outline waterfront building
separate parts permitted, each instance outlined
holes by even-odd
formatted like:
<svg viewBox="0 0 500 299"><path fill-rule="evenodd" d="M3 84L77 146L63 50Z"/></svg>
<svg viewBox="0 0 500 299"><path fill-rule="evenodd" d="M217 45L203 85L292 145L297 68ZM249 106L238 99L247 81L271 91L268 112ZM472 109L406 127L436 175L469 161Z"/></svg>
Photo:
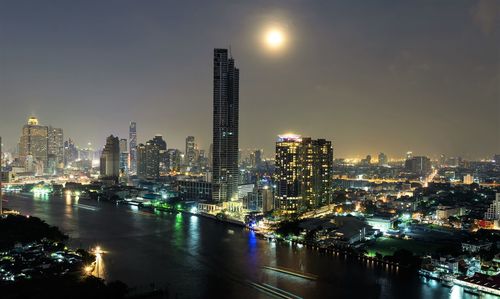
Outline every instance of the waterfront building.
<svg viewBox="0 0 500 299"><path fill-rule="evenodd" d="M111 135L106 139L106 143L100 157L100 174L102 178L112 179L116 180L119 176L120 172L119 173L120 167L120 145L119 138Z"/></svg>
<svg viewBox="0 0 500 299"><path fill-rule="evenodd" d="M212 170L213 190L212 194L214 202L222 202L237 199L239 175L238 162L238 145L239 111L239 70L235 67L235 63L227 49L214 49L213 66L213 151Z"/></svg>
<svg viewBox="0 0 500 299"><path fill-rule="evenodd" d="M314 140L310 138L302 138L298 135L288 134L290 135L280 135L276 144L275 172L277 188L277 203L280 210L296 211L299 208L303 208L317 207L330 202L332 197L333 161L333 149L331 141L320 139Z"/></svg>
<svg viewBox="0 0 500 299"><path fill-rule="evenodd" d="M276 193L276 197L278 208L282 210L295 211L302 203L303 195L300 189L301 185L300 179L301 171L300 148L303 139L298 135L289 134L285 135L280 135L276 144L275 175L275 179L277 187Z"/></svg>
<svg viewBox="0 0 500 299"><path fill-rule="evenodd" d="M302 138L302 141L300 149L300 155L301 173L300 177L302 197L306 200L309 207L318 207L324 204L328 204L331 202L332 192L333 157L333 149L331 141L320 139L314 140L310 138Z"/></svg>
<svg viewBox="0 0 500 299"><path fill-rule="evenodd" d="M167 144L166 142L160 134L158 134L151 140L158 146L159 150L159 162L160 172L166 172L168 171L167 166Z"/></svg>
<svg viewBox="0 0 500 299"><path fill-rule="evenodd" d="M212 183L208 182L196 180L180 180L175 183L178 194L181 199L186 201L191 200L211 200L212 196Z"/></svg>
<svg viewBox="0 0 500 299"><path fill-rule="evenodd" d="M131 173L136 173L137 169L137 139L136 122L131 122L129 126L129 169Z"/></svg>
<svg viewBox="0 0 500 299"><path fill-rule="evenodd" d="M24 163L26 172L31 172L35 171L39 174L43 174L47 168L48 164L48 127L40 125L38 119L35 117L30 117L27 123L23 127L19 145L19 157L22 163Z"/></svg>
<svg viewBox="0 0 500 299"><path fill-rule="evenodd" d="M168 149L166 155L166 166L168 171L179 172L180 170L182 159L182 155L180 150L176 149Z"/></svg>

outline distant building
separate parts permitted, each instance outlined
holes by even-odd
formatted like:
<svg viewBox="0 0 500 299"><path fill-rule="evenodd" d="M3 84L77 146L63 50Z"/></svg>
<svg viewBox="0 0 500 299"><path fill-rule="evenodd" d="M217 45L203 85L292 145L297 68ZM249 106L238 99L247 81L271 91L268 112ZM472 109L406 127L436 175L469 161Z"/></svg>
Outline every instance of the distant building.
<svg viewBox="0 0 500 299"><path fill-rule="evenodd" d="M425 176L431 172L431 163L429 158L424 156L416 156L410 158L405 161L405 167L406 171L417 174L421 176Z"/></svg>
<svg viewBox="0 0 500 299"><path fill-rule="evenodd" d="M137 148L137 174L139 178L144 179L158 179L160 175L160 149L158 145L152 139L145 144L140 144Z"/></svg>
<svg viewBox="0 0 500 299"><path fill-rule="evenodd" d="M169 149L167 150L166 159L166 166L168 171L170 171L179 172L181 167L182 159L181 151L177 149Z"/></svg>
<svg viewBox="0 0 500 299"><path fill-rule="evenodd" d="M48 154L55 156L55 168L60 169L64 168L64 141L63 130L60 128L54 128L50 126L48 128Z"/></svg>
<svg viewBox="0 0 500 299"><path fill-rule="evenodd" d="M378 158L378 165L380 166L384 166L388 165L388 159L387 155L383 153L379 153Z"/></svg>
<svg viewBox="0 0 500 299"><path fill-rule="evenodd" d="M105 146L101 154L100 161L100 171L101 177L105 178L114 179L118 179L120 172L120 145L119 138L112 135L110 135L106 140Z"/></svg>
<svg viewBox="0 0 500 299"><path fill-rule="evenodd" d="M126 176L124 175L128 174L129 168L128 170L129 164L129 159L128 146L127 139L120 139L120 145L119 143L120 151L120 172L121 176Z"/></svg>
<svg viewBox="0 0 500 299"><path fill-rule="evenodd" d="M487 220L499 220L500 218L500 193L496 193L496 197L494 201L491 203L489 207L485 213L484 218Z"/></svg>
<svg viewBox="0 0 500 299"><path fill-rule="evenodd" d="M136 173L137 169L137 137L136 126L136 122L131 122L129 128L129 169L131 173Z"/></svg>
<svg viewBox="0 0 500 299"><path fill-rule="evenodd" d="M196 150L195 137L193 136L188 136L185 141L185 157L184 155L185 162L184 164L189 167L190 167L194 166L196 159Z"/></svg>
<svg viewBox="0 0 500 299"><path fill-rule="evenodd" d="M246 196L243 201L245 208L251 211L265 213L274 210L274 197L273 192L271 187L267 185L263 185L263 186L256 184L252 192L248 192Z"/></svg>
<svg viewBox="0 0 500 299"><path fill-rule="evenodd" d="M469 185L473 183L474 183L474 179L473 175L469 174L466 174L463 178L463 183Z"/></svg>
<svg viewBox="0 0 500 299"><path fill-rule="evenodd" d="M24 164L27 172L37 172L37 174L42 174L46 171L48 164L48 127L39 125L38 119L34 117L30 117L27 124L23 126L22 134L19 145L19 155L20 159Z"/></svg>
<svg viewBox="0 0 500 299"><path fill-rule="evenodd" d="M235 66L234 59L230 57L227 49L214 49L213 66L213 153L212 172L213 190L212 194L214 202L223 202L237 199L239 177L238 158L239 110L239 70Z"/></svg>

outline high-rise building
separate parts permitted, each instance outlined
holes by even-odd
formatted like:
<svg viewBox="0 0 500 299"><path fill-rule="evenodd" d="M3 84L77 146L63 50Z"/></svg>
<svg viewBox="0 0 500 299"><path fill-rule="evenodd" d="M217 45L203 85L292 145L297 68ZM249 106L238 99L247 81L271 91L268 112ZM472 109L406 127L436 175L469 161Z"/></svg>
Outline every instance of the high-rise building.
<svg viewBox="0 0 500 299"><path fill-rule="evenodd" d="M26 171L36 171L38 175L43 173L47 170L48 162L48 127L39 125L38 119L34 117L30 117L27 124L23 126L22 134L19 145L19 155L20 159L25 165Z"/></svg>
<svg viewBox="0 0 500 299"><path fill-rule="evenodd" d="M68 140L64 142L64 162L65 166L68 165L78 159L79 155L78 150L74 142L70 137Z"/></svg>
<svg viewBox="0 0 500 299"><path fill-rule="evenodd" d="M302 170L301 163L300 149L302 142L301 136L289 134L287 135L280 135L276 144L275 174L276 188L276 200L277 208L282 210L295 211L303 204L303 195L301 191L301 182L300 178Z"/></svg>
<svg viewBox="0 0 500 299"><path fill-rule="evenodd" d="M137 137L136 126L136 122L131 122L129 128L129 171L132 173L136 173L137 169Z"/></svg>
<svg viewBox="0 0 500 299"><path fill-rule="evenodd" d="M496 193L496 195L495 200L491 203L484 216L486 220L499 220L500 218L500 193Z"/></svg>
<svg viewBox="0 0 500 299"><path fill-rule="evenodd" d="M192 166L195 164L196 154L196 150L195 137L193 136L188 136L185 141L185 165L188 166Z"/></svg>
<svg viewBox="0 0 500 299"><path fill-rule="evenodd" d="M431 172L431 162L429 158L424 156L415 156L410 158L405 161L405 167L406 171L411 172L417 174L421 176L425 176Z"/></svg>
<svg viewBox="0 0 500 299"><path fill-rule="evenodd" d="M167 167L168 171L173 171L177 172L180 171L181 163L182 157L181 159L181 154L180 150L176 149L168 149L166 154L167 158Z"/></svg>
<svg viewBox="0 0 500 299"><path fill-rule="evenodd" d="M298 135L289 134L287 135L280 135L276 144L275 174L277 201L278 208L282 210L293 211L313 207L317 207L330 202L332 197L333 161L333 149L331 141L320 139L302 138Z"/></svg>
<svg viewBox="0 0 500 299"><path fill-rule="evenodd" d="M129 162L128 143L127 139L122 138L124 139L120 139L119 143L120 151L120 176L125 176L128 172Z"/></svg>
<svg viewBox="0 0 500 299"><path fill-rule="evenodd" d="M155 179L159 178L160 174L160 149L157 143L153 140L149 140L146 144L140 144L137 148L137 174L139 178L146 179Z"/></svg>
<svg viewBox="0 0 500 299"><path fill-rule="evenodd" d="M120 145L119 138L111 135L107 137L105 146L101 154L100 161L100 171L101 177L105 178L114 179L116 180L119 176L120 172Z"/></svg>
<svg viewBox="0 0 500 299"><path fill-rule="evenodd" d="M301 177L300 175L302 198L305 200L308 207L318 207L324 204L330 204L332 196L333 154L333 149L331 141L320 139L314 140L310 138L302 138L302 143L300 149L300 155Z"/></svg>
<svg viewBox="0 0 500 299"><path fill-rule="evenodd" d="M230 57L227 49L214 49L214 54L213 61L214 65L213 72L213 157L212 168L213 191L212 193L214 202L222 202L232 200L238 198L238 183L239 179L238 158L239 96L239 71L235 66L234 58Z"/></svg>
<svg viewBox="0 0 500 299"><path fill-rule="evenodd" d="M64 166L64 143L63 130L60 128L54 128L50 126L48 128L48 154L55 156L55 167L58 169L62 169Z"/></svg>
<svg viewBox="0 0 500 299"><path fill-rule="evenodd" d="M384 166L388 165L388 159L387 155L383 153L379 153L378 158L378 165L380 166Z"/></svg>
<svg viewBox="0 0 500 299"><path fill-rule="evenodd" d="M166 172L168 171L167 166L167 144L166 142L160 134L158 134L151 140L158 146L159 150L160 171L162 172Z"/></svg>

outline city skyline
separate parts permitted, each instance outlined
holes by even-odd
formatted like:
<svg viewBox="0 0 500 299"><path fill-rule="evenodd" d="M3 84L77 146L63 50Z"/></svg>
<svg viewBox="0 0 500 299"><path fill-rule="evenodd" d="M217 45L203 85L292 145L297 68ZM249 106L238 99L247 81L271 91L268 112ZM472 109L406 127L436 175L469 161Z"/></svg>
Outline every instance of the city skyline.
<svg viewBox="0 0 500 299"><path fill-rule="evenodd" d="M191 26L166 11L175 10L190 21L193 2L180 7L158 4L143 7L125 0L122 7L105 2L99 8L91 3L62 3L57 9L35 3L29 8L14 3L4 4L1 15L2 41L6 46L0 57L4 71L0 76L2 104L10 109L0 109L1 135L7 148L13 148L19 137L19 129L30 115L36 115L43 124L63 128L66 135L82 146L88 142L101 147L109 134L127 137L129 121L138 123L138 142L145 142L157 133L162 134L172 148L183 148L185 136L195 136L201 148L208 149L211 139L209 110L211 105L210 58L212 48L231 46L233 55L245 71L241 86L240 148L263 148L266 157L272 155L276 136L288 132L331 140L336 145L336 157L356 157L383 152L390 157L401 157L405 151L436 157L442 153L471 159L488 158L499 151L497 109L499 101L498 78L498 21L491 1L470 2L462 1L429 6L408 3L395 5L391 11L383 10L392 3L368 4L370 9L387 20L372 19L355 4L318 2L310 5L300 2L273 4L234 4L226 6L218 1ZM287 34L287 46L279 53L267 51L258 42L264 27L281 26ZM86 27L76 26L72 20L84 20L93 15L96 23ZM209 23L213 31L194 34ZM32 9L37 11L36 17L27 19ZM447 16L445 24L440 23L442 14ZM236 25L228 28L223 25L230 21ZM179 25L179 32L172 32L173 25ZM69 112L59 113L62 104ZM24 19L24 26L13 26ZM393 16L407 16L402 20Z"/></svg>

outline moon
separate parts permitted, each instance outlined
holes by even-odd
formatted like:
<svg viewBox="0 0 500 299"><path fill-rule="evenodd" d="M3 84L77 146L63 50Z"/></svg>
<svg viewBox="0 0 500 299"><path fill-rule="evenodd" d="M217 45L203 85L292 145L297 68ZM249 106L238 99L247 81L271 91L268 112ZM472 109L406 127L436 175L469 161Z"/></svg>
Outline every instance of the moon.
<svg viewBox="0 0 500 299"><path fill-rule="evenodd" d="M280 30L276 29L270 29L272 30L268 30L265 34L265 42L267 46L271 49L278 49L282 47L284 45L285 41L285 37L284 33Z"/></svg>

